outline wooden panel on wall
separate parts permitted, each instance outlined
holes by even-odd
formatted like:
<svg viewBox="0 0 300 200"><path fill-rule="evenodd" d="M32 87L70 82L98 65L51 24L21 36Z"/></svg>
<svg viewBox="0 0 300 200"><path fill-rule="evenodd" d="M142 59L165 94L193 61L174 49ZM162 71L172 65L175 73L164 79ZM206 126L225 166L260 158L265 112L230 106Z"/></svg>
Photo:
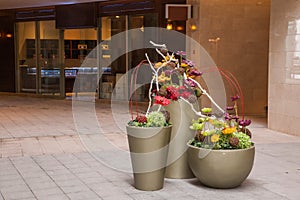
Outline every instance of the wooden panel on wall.
<svg viewBox="0 0 300 200"><path fill-rule="evenodd" d="M1 33L0 42L0 92L15 92L15 62L14 41L14 20L13 16L0 16L0 35Z"/></svg>

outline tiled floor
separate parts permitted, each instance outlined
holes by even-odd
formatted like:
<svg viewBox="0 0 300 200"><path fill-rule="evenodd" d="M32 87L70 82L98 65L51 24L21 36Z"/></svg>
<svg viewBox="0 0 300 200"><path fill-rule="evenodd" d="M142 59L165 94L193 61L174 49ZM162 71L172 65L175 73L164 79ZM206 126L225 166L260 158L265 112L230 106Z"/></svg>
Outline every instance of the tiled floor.
<svg viewBox="0 0 300 200"><path fill-rule="evenodd" d="M184 199L234 199L238 200L243 199L250 200L263 199L282 200L300 200L300 159L299 155L300 149L300 138L288 135L267 129L265 118L252 117L253 123L250 128L253 134L253 140L256 144L256 154L254 167L248 179L238 188L226 190L208 188L202 185L195 179L178 180L166 179L163 190L151 192L145 192L137 190L133 187L133 179L130 170L130 165L127 142L124 126L128 119L128 106L123 104L113 104L113 110L109 104L98 102L85 102L79 108L70 100L35 98L0 94L0 200L17 199L23 200L38 199L53 200L66 199L82 199L87 200L100 199L125 200L130 199L143 200L152 199L156 200L165 199L179 200Z"/></svg>

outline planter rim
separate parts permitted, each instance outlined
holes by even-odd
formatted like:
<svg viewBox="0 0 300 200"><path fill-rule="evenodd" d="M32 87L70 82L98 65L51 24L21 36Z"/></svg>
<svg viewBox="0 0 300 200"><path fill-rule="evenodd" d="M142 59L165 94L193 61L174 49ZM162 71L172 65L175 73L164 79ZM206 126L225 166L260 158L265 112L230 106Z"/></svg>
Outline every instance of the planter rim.
<svg viewBox="0 0 300 200"><path fill-rule="evenodd" d="M254 143L251 147L243 149L209 149L200 147L196 147L190 144L190 140L187 144L187 146L191 147L190 148L196 149L200 149L216 152L227 152L225 153L231 152L244 151L255 148L255 147Z"/></svg>
<svg viewBox="0 0 300 200"><path fill-rule="evenodd" d="M168 128L172 127L172 125L160 127L142 127L134 126L126 125L126 127L129 127L135 129L159 129Z"/></svg>

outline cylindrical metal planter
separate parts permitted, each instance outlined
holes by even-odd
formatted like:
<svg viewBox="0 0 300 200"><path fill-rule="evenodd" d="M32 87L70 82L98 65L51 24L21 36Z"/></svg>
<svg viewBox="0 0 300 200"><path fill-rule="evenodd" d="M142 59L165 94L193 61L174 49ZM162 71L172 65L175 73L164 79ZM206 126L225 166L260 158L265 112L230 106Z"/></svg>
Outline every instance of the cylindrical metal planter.
<svg viewBox="0 0 300 200"><path fill-rule="evenodd" d="M134 185L136 189L147 191L152 191L162 189L164 184L165 169L167 161L168 149L168 143L169 143L172 126L166 127L139 127L127 126L127 135L128 139L133 171L134 179Z"/></svg>
<svg viewBox="0 0 300 200"><path fill-rule="evenodd" d="M255 154L255 146L246 149L226 150L214 150L195 147L188 144L189 147L188 152L188 158L189 164L193 172L200 182L205 185L214 188L223 188L223 189L236 187L242 184L243 181L247 178L251 171L253 166Z"/></svg>
<svg viewBox="0 0 300 200"><path fill-rule="evenodd" d="M174 101L166 107L166 110L170 112L171 120L171 124L173 125L171 135L169 148L168 161L168 165L166 169L166 173L165 177L167 178L180 179L184 179L191 178L195 177L190 168L188 164L187 152L187 147L186 145L188 141L194 137L194 132L189 128L191 124L193 119L197 119L197 117L192 110L190 105L182 100L177 100L179 101Z"/></svg>

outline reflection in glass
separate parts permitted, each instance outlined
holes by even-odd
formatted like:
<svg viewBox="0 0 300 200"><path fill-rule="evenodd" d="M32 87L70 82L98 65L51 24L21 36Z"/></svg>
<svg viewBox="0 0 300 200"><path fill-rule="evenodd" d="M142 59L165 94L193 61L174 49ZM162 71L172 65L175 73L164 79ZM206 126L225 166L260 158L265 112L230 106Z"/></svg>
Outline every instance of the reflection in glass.
<svg viewBox="0 0 300 200"><path fill-rule="evenodd" d="M36 37L35 32L35 22L18 22L17 24L16 22L17 38L17 47L18 45L17 53L18 65L17 69L18 81L18 92L30 92L35 93L36 91L36 65L37 59L36 61L37 55L36 57L35 39Z"/></svg>
<svg viewBox="0 0 300 200"><path fill-rule="evenodd" d="M288 22L288 35L286 41L287 57L286 55L287 60L286 61L287 75L287 79L298 80L300 80L300 19L296 19Z"/></svg>

